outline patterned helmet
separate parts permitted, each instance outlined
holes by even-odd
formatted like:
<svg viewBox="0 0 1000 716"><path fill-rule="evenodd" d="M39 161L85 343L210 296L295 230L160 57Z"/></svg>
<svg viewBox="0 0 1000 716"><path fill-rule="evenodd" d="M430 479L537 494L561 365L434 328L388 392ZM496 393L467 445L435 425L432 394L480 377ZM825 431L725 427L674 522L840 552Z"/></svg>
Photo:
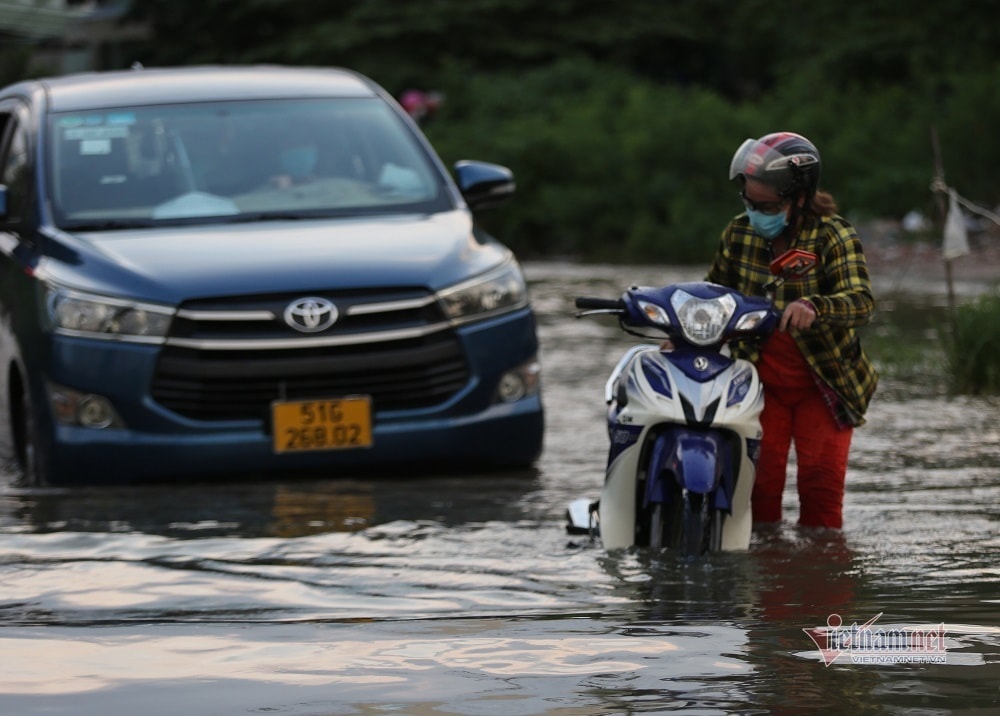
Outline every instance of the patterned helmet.
<svg viewBox="0 0 1000 716"><path fill-rule="evenodd" d="M811 198L818 188L822 160L817 149L806 137L790 132L779 132L766 135L756 140L746 139L734 155L730 167L729 178L745 182L747 178L755 179L771 187L782 197L789 197L802 193Z"/></svg>

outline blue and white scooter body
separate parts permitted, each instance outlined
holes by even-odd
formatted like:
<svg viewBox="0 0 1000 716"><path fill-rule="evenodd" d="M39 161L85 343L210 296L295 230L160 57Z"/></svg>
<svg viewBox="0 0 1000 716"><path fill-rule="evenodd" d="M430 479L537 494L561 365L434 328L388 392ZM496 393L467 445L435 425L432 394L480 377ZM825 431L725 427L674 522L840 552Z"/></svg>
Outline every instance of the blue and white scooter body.
<svg viewBox="0 0 1000 716"><path fill-rule="evenodd" d="M578 315L614 314L625 332L661 342L633 347L619 362L605 386L610 444L604 484L599 502L576 500L568 511L570 531L598 531L606 549L634 546L679 547L685 554L696 555L706 551L747 549L752 525L750 502L762 434L760 416L764 406L763 389L755 367L748 361L732 357L731 342L763 340L777 327L781 317L772 300L776 289L789 278L800 278L816 267L817 255L793 248L771 262L772 281L764 287L765 297L750 296L710 282L681 283L661 288L632 287L617 299L577 297Z"/></svg>
<svg viewBox="0 0 1000 716"><path fill-rule="evenodd" d="M762 435L763 388L754 365L731 354L730 342L763 339L775 329L781 316L769 296L753 297L710 282L692 282L658 288L632 287L617 300L577 297L578 315L611 314L618 317L621 328L631 334L662 341L656 345L639 345L628 351L615 368L605 387L610 445L604 485L598 503L572 504L569 513L571 526L578 532L581 523L594 528L594 514L603 544L608 549L636 546L679 547L686 555L718 550L740 550L749 547L752 523L750 501ZM796 271L809 271L816 258L799 251L776 259L775 284Z"/></svg>
<svg viewBox="0 0 1000 716"><path fill-rule="evenodd" d="M750 499L761 436L760 414L763 408L763 390L754 365L744 360L731 358L724 352L679 347L668 351L649 345L632 348L620 361L606 384L610 446L606 476L599 504L599 525L603 545L609 549L628 547L635 544L637 503L667 502L672 479L680 489L707 495L712 508L724 511L720 549L727 550L747 549L752 525ZM646 483L638 497L639 479Z"/></svg>

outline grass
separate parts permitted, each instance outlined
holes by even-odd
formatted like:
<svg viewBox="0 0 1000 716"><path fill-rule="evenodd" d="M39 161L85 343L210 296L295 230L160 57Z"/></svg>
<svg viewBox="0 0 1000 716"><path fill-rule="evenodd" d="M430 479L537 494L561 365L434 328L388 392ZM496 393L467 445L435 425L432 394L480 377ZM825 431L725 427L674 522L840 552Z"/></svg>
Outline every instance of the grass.
<svg viewBox="0 0 1000 716"><path fill-rule="evenodd" d="M1000 395L1000 294L990 294L958 307L952 317L943 306L913 298L881 300L873 323L862 330L861 337L864 348L884 378L936 388L934 392L942 391L966 395Z"/></svg>
<svg viewBox="0 0 1000 716"><path fill-rule="evenodd" d="M947 333L947 315L944 309L911 296L897 299L889 297L880 299L877 312L870 325L861 330L861 343L882 377L907 382L918 382L935 385L943 385L947 382L943 367L945 363L945 349L943 341Z"/></svg>
<svg viewBox="0 0 1000 716"><path fill-rule="evenodd" d="M952 392L973 395L1000 395L1000 294L995 293L979 297L972 303L958 308L955 315L953 336L948 336L944 342L947 371Z"/></svg>

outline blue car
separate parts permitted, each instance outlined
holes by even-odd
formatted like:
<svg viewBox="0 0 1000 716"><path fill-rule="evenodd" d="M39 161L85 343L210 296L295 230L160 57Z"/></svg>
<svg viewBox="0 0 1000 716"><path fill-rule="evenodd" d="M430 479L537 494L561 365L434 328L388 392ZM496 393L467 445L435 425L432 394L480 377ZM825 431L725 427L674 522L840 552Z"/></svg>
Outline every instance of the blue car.
<svg viewBox="0 0 1000 716"><path fill-rule="evenodd" d="M363 76L341 69L263 67L199 67L85 74L22 82L0 90L0 444L20 481L28 485L162 480L314 471L330 475L451 465L483 469L529 466L543 449L543 417L535 320L523 274L512 252L475 226L471 211L500 203L515 191L512 173L498 165L463 160L449 173L413 121L382 88Z"/></svg>

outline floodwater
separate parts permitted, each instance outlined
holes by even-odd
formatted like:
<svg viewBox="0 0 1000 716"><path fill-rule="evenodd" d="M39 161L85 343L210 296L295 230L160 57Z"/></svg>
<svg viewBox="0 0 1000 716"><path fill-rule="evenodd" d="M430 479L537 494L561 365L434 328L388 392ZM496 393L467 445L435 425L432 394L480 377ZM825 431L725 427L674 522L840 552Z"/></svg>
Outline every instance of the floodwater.
<svg viewBox="0 0 1000 716"><path fill-rule="evenodd" d="M726 714L983 714L1000 712L1000 401L949 397L933 381L883 382L864 427L855 432L843 533L802 532L795 527L796 500L790 484L783 527L755 538L750 550L685 563L670 553L614 552L564 530L563 512L570 500L599 493L606 448L602 396L605 376L629 342L609 321L573 319L572 297L582 294L616 296L628 283L659 284L696 277L685 271L530 264L526 267L539 315L548 429L544 456L534 470L509 474L363 480L284 479L266 483L54 490L0 490L0 713L20 716L62 714L205 715L257 714L574 715L659 713ZM821 653L803 629L869 623L888 631L915 628L945 636L926 648L930 663L853 664L850 651Z"/></svg>

